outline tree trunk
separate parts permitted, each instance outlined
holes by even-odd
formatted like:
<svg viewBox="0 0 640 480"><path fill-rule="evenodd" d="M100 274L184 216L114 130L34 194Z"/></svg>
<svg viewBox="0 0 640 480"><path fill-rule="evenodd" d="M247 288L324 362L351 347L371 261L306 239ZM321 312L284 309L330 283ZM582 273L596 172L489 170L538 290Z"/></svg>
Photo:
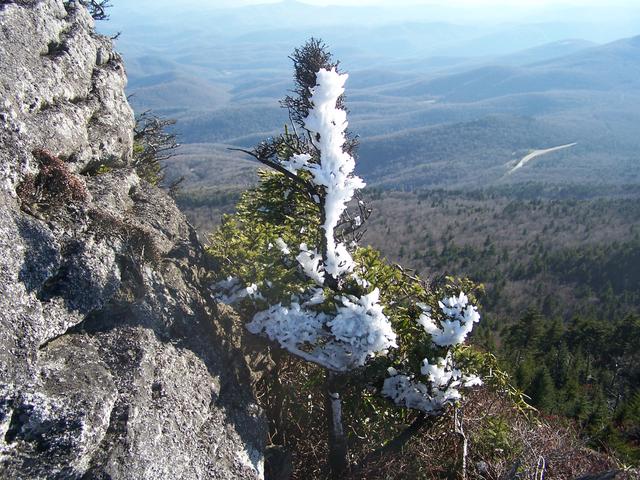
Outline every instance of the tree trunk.
<svg viewBox="0 0 640 480"><path fill-rule="evenodd" d="M325 412L328 430L328 440L329 454L328 459L331 472L332 478L337 479L341 479L349 467L347 438L345 434L342 422L342 416L341 379L339 375L328 370L327 374L325 398Z"/></svg>
<svg viewBox="0 0 640 480"><path fill-rule="evenodd" d="M283 406L286 397L284 387L280 379L280 374L284 367L285 362L283 357L283 353L279 350L276 350L271 354L275 365L273 369L270 373L271 377L270 381L272 389L268 396L274 400L269 405L268 417L271 422L270 428L271 438L271 443L282 446L286 444L285 425Z"/></svg>
<svg viewBox="0 0 640 480"><path fill-rule="evenodd" d="M468 440L466 435L464 431L463 420L463 410L456 407L454 411L454 428L455 432L459 435L462 441L461 464L461 472L460 476L461 480L466 480L468 450Z"/></svg>

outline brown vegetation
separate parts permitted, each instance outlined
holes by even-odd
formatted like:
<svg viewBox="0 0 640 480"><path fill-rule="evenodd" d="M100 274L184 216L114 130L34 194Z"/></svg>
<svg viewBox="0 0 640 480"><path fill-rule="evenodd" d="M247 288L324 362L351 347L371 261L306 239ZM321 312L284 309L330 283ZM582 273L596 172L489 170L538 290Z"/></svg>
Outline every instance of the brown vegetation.
<svg viewBox="0 0 640 480"><path fill-rule="evenodd" d="M570 421L534 413L526 415L518 411L505 395L483 388L471 394L463 405L427 425L398 451L392 452L351 471L345 479L355 480L452 479L497 480L508 479L537 480L542 478L553 480L573 480L583 475L622 468L613 457L587 448ZM267 376L258 384L260 402L269 416L271 452L278 452L279 461L277 469L292 470L292 479L315 479L330 478L326 469L326 431L323 421L322 375L318 368L295 359L289 358L278 361L277 375ZM411 423L417 414L398 411L397 415L391 414L381 422L375 417L377 400L371 395L371 405L368 410L345 396L345 416L349 425L349 447L352 464L358 466L371 450L384 445L386 440ZM267 462L268 478L279 478L275 467ZM630 471L623 478L631 479L634 473ZM466 438L467 454L463 455Z"/></svg>
<svg viewBox="0 0 640 480"><path fill-rule="evenodd" d="M33 150L33 155L38 161L40 169L36 175L28 174L18 186L17 193L22 202L23 206L51 207L65 205L72 202L81 202L86 201L88 195L84 181L79 177L71 172L63 160L49 152L42 149Z"/></svg>

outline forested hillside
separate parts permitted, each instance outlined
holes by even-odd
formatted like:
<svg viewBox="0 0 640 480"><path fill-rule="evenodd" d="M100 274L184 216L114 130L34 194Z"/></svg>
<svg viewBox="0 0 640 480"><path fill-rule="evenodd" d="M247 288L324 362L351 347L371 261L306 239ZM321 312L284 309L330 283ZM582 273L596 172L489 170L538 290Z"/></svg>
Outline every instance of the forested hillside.
<svg viewBox="0 0 640 480"><path fill-rule="evenodd" d="M640 329L640 190L636 188L592 194L568 189L548 190L532 185L528 188L466 192L429 191L409 193L393 192L374 192L375 213L366 238L392 258L414 267L429 279L444 275L464 275L484 283L486 291L483 301L485 320L475 338L477 343L497 353L518 384L531 398L531 403L545 412L568 416L576 420L594 445L617 449L628 461L640 461L638 442L640 419L640 372L638 368Z"/></svg>
<svg viewBox="0 0 640 480"><path fill-rule="evenodd" d="M484 284L485 290L482 300L483 321L474 336L473 342L497 354L517 383L531 398L531 403L545 413L566 416L575 420L595 447L617 450L629 462L640 461L638 445L640 418L638 359L640 331L640 186L606 187L557 186L530 183L491 189L465 191L441 190L394 191L370 188L365 195L373 209L363 242L381 250L389 259L416 270L422 277L437 281L447 275L466 276ZM219 191L208 196L203 189L199 196L181 195L179 200L183 208L205 235L217 224L223 211L231 212L237 195L234 190Z"/></svg>

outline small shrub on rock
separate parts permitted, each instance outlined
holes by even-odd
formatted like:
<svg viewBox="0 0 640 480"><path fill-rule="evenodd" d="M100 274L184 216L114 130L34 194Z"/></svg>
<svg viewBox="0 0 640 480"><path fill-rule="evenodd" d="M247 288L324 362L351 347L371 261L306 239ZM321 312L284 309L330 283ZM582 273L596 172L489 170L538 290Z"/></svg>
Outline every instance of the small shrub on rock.
<svg viewBox="0 0 640 480"><path fill-rule="evenodd" d="M39 170L37 174L27 174L17 189L17 193L23 204L42 208L60 206L74 202L85 202L88 196L84 181L78 176L71 172L63 160L44 149L33 150L33 155L39 163Z"/></svg>

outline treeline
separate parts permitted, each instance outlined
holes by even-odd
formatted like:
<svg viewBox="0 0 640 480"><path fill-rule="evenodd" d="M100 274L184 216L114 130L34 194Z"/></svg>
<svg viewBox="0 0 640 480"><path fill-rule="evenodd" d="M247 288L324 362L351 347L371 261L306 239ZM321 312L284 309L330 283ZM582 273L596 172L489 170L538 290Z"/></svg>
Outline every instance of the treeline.
<svg viewBox="0 0 640 480"><path fill-rule="evenodd" d="M530 402L545 413L565 416L576 421L592 445L596 447L614 449L626 462L640 463L640 315L634 314L601 318L583 315L577 316L566 322L557 317L547 317L530 310L514 323L503 329L501 347L493 347L519 387L530 397Z"/></svg>
<svg viewBox="0 0 640 480"><path fill-rule="evenodd" d="M640 203L637 196L616 192L612 197L594 198L581 191L547 189L550 195L533 196L531 187L506 194L500 191L450 192L374 192L372 205L376 211L367 236L369 242L380 247L390 258L412 266L425 277L434 278L444 274L466 276L485 285L483 320L474 336L477 344L495 353L534 406L546 414L565 417L575 422L593 446L615 451L627 462L640 463Z"/></svg>

